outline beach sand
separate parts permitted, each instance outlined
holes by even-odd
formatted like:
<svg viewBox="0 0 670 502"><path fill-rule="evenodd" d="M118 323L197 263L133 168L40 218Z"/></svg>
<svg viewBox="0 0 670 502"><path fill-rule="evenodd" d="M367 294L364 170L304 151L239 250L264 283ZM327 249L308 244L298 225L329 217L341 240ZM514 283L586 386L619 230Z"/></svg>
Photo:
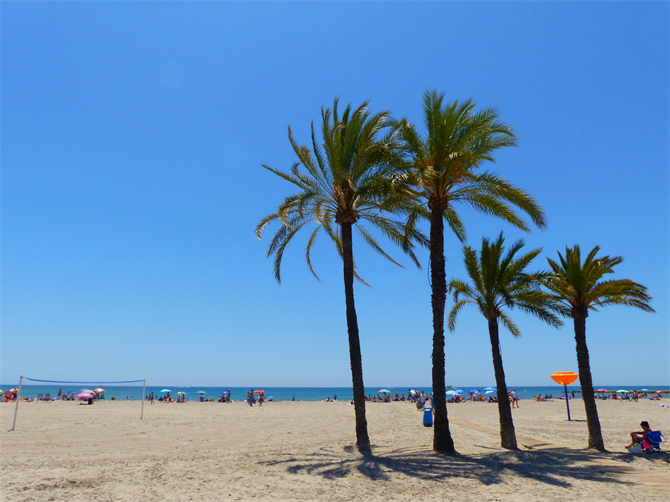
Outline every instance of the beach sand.
<svg viewBox="0 0 670 502"><path fill-rule="evenodd" d="M670 457L667 452L650 455L631 455L623 447L641 420L648 420L654 430L670 431L670 411L647 399L636 402L597 402L608 454L586 451L587 433L582 400L570 402L573 422L567 422L565 401L542 402L522 401L520 409L514 409L514 421L521 451L511 452L499 448L497 404L465 402L448 406L452 433L459 456L441 456L431 452L433 429L422 426L422 413L409 403L370 403L366 406L373 454L363 456L354 447L354 409L346 403L304 402L267 403L261 408L238 402L230 404L189 402L184 404L145 403L143 420L139 421L141 402L100 402L88 407L74 402L24 403L20 405L16 431L10 432L15 405L0 403L2 493L5 501L103 501L332 500L359 500L556 501L577 500L670 501Z"/></svg>

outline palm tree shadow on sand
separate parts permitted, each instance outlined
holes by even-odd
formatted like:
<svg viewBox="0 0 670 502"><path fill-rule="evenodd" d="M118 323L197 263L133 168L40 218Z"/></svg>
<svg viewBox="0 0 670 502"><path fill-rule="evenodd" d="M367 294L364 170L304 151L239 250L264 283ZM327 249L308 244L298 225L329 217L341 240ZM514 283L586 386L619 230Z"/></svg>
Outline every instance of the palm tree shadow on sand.
<svg viewBox="0 0 670 502"><path fill-rule="evenodd" d="M599 465L595 466L583 464L603 457L602 453L561 448L531 451L499 451L468 455L441 455L426 449L406 448L367 454L361 454L352 447L345 447L345 456L332 449L324 448L317 452L285 459L261 462L265 466L286 466L287 473L316 475L328 479L342 479L357 472L372 480L389 481L393 472L428 481L444 481L453 478L468 478L477 480L484 485L495 485L503 482L510 477L521 477L554 486L568 488L572 486L571 480L588 481L629 485L634 483L615 478L620 471L616 466Z"/></svg>

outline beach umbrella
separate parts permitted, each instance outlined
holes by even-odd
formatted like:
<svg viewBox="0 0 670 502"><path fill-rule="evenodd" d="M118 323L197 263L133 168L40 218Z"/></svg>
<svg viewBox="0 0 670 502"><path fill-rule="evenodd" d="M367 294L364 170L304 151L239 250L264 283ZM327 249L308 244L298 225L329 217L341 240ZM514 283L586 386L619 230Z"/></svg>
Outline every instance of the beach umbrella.
<svg viewBox="0 0 670 502"><path fill-rule="evenodd" d="M179 391L181 392L177 392L178 395L184 395L187 393L183 392Z"/></svg>
<svg viewBox="0 0 670 502"><path fill-rule="evenodd" d="M661 394L662 392L663 391L658 390L654 392L658 393L656 394Z"/></svg>
<svg viewBox="0 0 670 502"><path fill-rule="evenodd" d="M486 393L484 394L492 394L498 391L492 390L488 390L484 392Z"/></svg>
<svg viewBox="0 0 670 502"><path fill-rule="evenodd" d="M255 390L254 393L257 394L263 394L266 392L263 390Z"/></svg>
<svg viewBox="0 0 670 502"><path fill-rule="evenodd" d="M462 393L465 392L461 389L455 389L454 392L457 393Z"/></svg>
<svg viewBox="0 0 670 502"><path fill-rule="evenodd" d="M448 395L456 395L457 393L457 392L453 390L450 390L445 393Z"/></svg>
<svg viewBox="0 0 670 502"><path fill-rule="evenodd" d="M95 393L105 393L105 390L101 388L97 388L96 390L95 388Z"/></svg>
<svg viewBox="0 0 670 502"><path fill-rule="evenodd" d="M484 391L497 391L497 388L496 387L492 387L488 386L490 387L486 387L485 386Z"/></svg>
<svg viewBox="0 0 670 502"><path fill-rule="evenodd" d="M159 392L164 393L173 392L169 389L164 389Z"/></svg>
<svg viewBox="0 0 670 502"><path fill-rule="evenodd" d="M629 391L625 389L620 389L615 392L619 393L628 393Z"/></svg>
<svg viewBox="0 0 670 502"><path fill-rule="evenodd" d="M596 393L597 392L608 392L608 390L604 389L600 388L602 389L597 389Z"/></svg>
<svg viewBox="0 0 670 502"><path fill-rule="evenodd" d="M69 388L64 391L68 392L74 392L74 389Z"/></svg>
<svg viewBox="0 0 670 502"><path fill-rule="evenodd" d="M82 392L76 396L77 398L82 399L87 399L93 397L93 394L89 392Z"/></svg>
<svg viewBox="0 0 670 502"><path fill-rule="evenodd" d="M381 389L377 392L380 393L392 393L392 391L388 389Z"/></svg>
<svg viewBox="0 0 670 502"><path fill-rule="evenodd" d="M89 393L93 394L94 392L93 390L87 389L80 389L80 392L83 393Z"/></svg>
<svg viewBox="0 0 670 502"><path fill-rule="evenodd" d="M203 391L200 391L196 392L196 394L205 394L208 392Z"/></svg>
<svg viewBox="0 0 670 502"><path fill-rule="evenodd" d="M470 389L469 392L469 394L478 394L480 393L479 390L475 389Z"/></svg>
<svg viewBox="0 0 670 502"><path fill-rule="evenodd" d="M640 390L643 392L647 392L650 390L648 389L644 388Z"/></svg>

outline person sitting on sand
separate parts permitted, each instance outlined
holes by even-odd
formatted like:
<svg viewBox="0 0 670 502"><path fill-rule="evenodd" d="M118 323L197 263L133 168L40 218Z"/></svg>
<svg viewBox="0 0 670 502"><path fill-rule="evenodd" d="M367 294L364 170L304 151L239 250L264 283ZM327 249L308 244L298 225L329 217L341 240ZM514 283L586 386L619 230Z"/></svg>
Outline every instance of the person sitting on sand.
<svg viewBox="0 0 670 502"><path fill-rule="evenodd" d="M646 439L648 433L652 431L647 421L642 421L640 424L643 430L639 432L635 431L630 433L631 439L631 443L625 446L626 450L632 447L637 443L640 443Z"/></svg>

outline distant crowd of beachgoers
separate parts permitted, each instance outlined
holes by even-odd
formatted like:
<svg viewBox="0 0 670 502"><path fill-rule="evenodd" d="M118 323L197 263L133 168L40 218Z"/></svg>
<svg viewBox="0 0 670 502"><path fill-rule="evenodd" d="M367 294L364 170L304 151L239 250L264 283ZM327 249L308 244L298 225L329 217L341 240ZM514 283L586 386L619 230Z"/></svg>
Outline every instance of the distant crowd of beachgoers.
<svg viewBox="0 0 670 502"><path fill-rule="evenodd" d="M206 391L199 391L195 393L198 397L190 400L186 392L177 392L174 397L171 390L166 389L158 393L152 392L144 396L146 400L152 402L182 403L191 401L227 403L233 402L231 390L224 390L219 397L208 397ZM49 393L40 393L35 397L21 396L21 401L27 402L38 401L85 401L94 402L100 400L105 400L105 391L101 387L94 390L82 389L78 395L73 389L59 389L54 397ZM409 389L406 394L385 389L374 395L365 395L366 401L378 403L401 402L418 403L418 408L422 409L427 401L432 401L432 393L421 392ZM596 399L603 400L630 401L636 402L640 399L660 400L663 394L670 393L668 390L621 390L613 391L602 389L595 390ZM451 403L472 402L498 403L496 388L490 387L486 394L470 391L466 396L461 390L451 390L447 392L447 402ZM252 389L246 392L245 402L251 406L274 401L272 396L266 397L266 391ZM12 388L5 391L0 390L0 402L12 402L16 400L18 393L18 388ZM564 395L555 396L550 393L536 394L531 399L541 402L557 399L564 400ZM519 399L515 388L508 393L508 398L513 406L518 407ZM572 399L579 398L580 391L570 391L568 397ZM337 402L338 396L334 395L321 400L327 402ZM293 395L290 401L295 401L297 396ZM112 395L110 400L117 400L116 396ZM125 396L125 399L131 399L135 396ZM119 399L124 399L122 395Z"/></svg>

